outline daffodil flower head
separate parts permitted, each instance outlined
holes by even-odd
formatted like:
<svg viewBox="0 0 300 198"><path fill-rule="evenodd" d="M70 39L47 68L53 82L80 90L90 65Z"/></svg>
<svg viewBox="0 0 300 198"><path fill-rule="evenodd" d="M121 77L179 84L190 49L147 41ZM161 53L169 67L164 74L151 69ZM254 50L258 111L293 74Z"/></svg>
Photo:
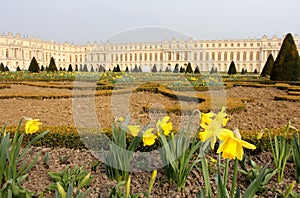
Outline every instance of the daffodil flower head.
<svg viewBox="0 0 300 198"><path fill-rule="evenodd" d="M154 144L157 137L156 135L152 133L153 129L154 128L150 128L148 129L144 132L142 137L143 141L143 145L146 146L150 146Z"/></svg>
<svg viewBox="0 0 300 198"><path fill-rule="evenodd" d="M40 119L36 119L28 118L24 117L26 121L25 126L25 133L28 134L32 134L38 131L39 129L39 125L43 125L42 124L39 120Z"/></svg>
<svg viewBox="0 0 300 198"><path fill-rule="evenodd" d="M225 108L223 107L221 111L217 114L211 113L204 114L202 117L202 120L200 125L204 130L204 132L200 132L199 135L199 137L203 143L204 142L207 140L210 140L211 142L211 148L213 151L216 142L217 140L217 138L224 129L221 127L224 127L227 123L228 120L227 115L225 112Z"/></svg>
<svg viewBox="0 0 300 198"><path fill-rule="evenodd" d="M165 116L164 118L160 120L160 119L158 120L156 124L157 130L157 134L160 135L160 131L162 130L165 136L168 136L171 132L173 128L172 123L173 122L168 122L170 118L169 116Z"/></svg>
<svg viewBox="0 0 300 198"><path fill-rule="evenodd" d="M239 130L235 130L235 132L232 131L227 129L224 129L222 133L220 134L219 138L222 142L220 146L217 151L217 153L222 153L222 157L225 159L233 159L237 158L238 160L242 160L243 154L244 154L243 147L250 149L256 149L255 145L249 143L245 141L241 140L241 136L238 131Z"/></svg>
<svg viewBox="0 0 300 198"><path fill-rule="evenodd" d="M141 130L139 125L128 125L127 127L129 131L130 135L132 135L134 137L138 136L139 132L140 134L140 130Z"/></svg>

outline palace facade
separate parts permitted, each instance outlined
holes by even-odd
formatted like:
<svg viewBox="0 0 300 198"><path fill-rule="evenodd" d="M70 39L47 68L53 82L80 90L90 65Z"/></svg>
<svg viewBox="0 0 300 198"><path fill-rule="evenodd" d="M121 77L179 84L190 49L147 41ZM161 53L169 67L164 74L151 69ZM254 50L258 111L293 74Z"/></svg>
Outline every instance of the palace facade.
<svg viewBox="0 0 300 198"><path fill-rule="evenodd" d="M157 42L117 43L104 42L91 44L89 42L85 45L77 45L66 43L57 43L53 41L45 41L38 38L21 36L20 34L13 35L12 33L0 35L0 62L8 66L12 72L19 66L22 70L26 70L29 66L32 57L35 57L39 65L48 66L51 58L54 57L57 67L66 68L71 64L74 69L77 64L78 67L86 64L89 70L93 67L96 71L101 65L107 69L111 69L118 64L123 71L127 67L131 70L135 65L140 66L148 65L151 69L155 63L157 68L164 71L166 67L170 67L172 71L177 62L181 67L190 62L194 68L198 65L201 71L210 71L212 67L216 67L220 71L227 71L232 60L234 61L238 71L246 68L248 72L252 72L256 69L260 73L266 61L269 54L273 54L274 60L277 56L285 36L281 37L274 36L270 38L264 35L259 39L242 39L220 40L194 40L191 38L187 40L181 39L178 40L174 39ZM299 50L299 42L298 35L294 35L294 40Z"/></svg>

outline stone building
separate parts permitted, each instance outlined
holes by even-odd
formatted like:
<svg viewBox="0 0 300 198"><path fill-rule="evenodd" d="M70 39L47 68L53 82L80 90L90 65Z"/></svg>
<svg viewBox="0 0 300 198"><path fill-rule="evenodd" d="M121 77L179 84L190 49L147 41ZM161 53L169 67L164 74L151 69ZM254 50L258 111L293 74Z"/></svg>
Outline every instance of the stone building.
<svg viewBox="0 0 300 198"><path fill-rule="evenodd" d="M19 66L23 71L27 69L33 56L35 57L39 65L48 66L51 58L54 57L58 68L67 68L71 64L74 69L76 64L78 67L86 64L89 70L93 65L94 71L101 65L107 69L112 68L118 64L123 71L127 67L131 70L135 65L152 67L155 64L159 70L165 70L166 67L173 69L177 62L181 67L190 62L194 68L197 64L201 71L210 71L212 67L216 68L220 71L227 71L232 60L234 61L238 71L246 68L248 72L252 72L256 69L260 73L270 53L276 58L280 49L284 36L280 38L276 36L269 38L265 35L258 39L242 39L220 40L194 40L191 38L187 40L181 39L178 40L174 39L157 42L117 43L104 42L91 44L89 42L85 45L77 45L66 43L58 43L51 41L45 41L38 38L30 37L23 37L19 34L14 35L11 33L0 35L0 62L9 67L13 71ZM299 44L298 35L294 35L295 42L298 48Z"/></svg>

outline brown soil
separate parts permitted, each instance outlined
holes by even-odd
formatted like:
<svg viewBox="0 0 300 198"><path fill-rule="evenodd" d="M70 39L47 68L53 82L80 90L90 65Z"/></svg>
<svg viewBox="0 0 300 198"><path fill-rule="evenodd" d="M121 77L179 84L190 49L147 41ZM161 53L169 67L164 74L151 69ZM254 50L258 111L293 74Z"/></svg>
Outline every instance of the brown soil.
<svg viewBox="0 0 300 198"><path fill-rule="evenodd" d="M113 101L111 96L103 96L81 101L81 104L76 103L75 105L81 105L77 113L73 111L72 102L71 98L35 100L37 99L1 99L0 108L0 124L16 125L22 116L38 118L47 126L76 126L73 115L77 115L81 120L77 125L89 121L94 124L92 115L85 102L90 101L95 101L95 106L92 113L96 112L97 119L103 128L109 128L115 117L121 116L125 117L129 112L131 115L131 122L134 123L139 119L144 123L154 123L158 119L154 115L143 112L143 106L147 105L158 106L167 106L179 104L178 101L159 94L143 92L129 94L128 97L113 95ZM228 123L228 128L237 127L242 130L259 130L265 128L279 128L285 125L290 121L293 126L300 128L300 102L278 101L274 101L274 96L287 94L286 91L280 90L273 88L261 88L235 87L230 89L226 90L226 94L231 97L235 97L252 98L253 100L245 104L245 111L229 114L230 120ZM38 150L42 150L42 155L37 165L33 168L25 185L29 189L39 192L51 182L46 173L50 171L61 171L65 165L59 163L59 156L70 156L69 162L71 166L76 164L85 166L89 171L91 167L91 163L97 160L89 151L64 149L33 148L32 152L34 153ZM176 193L176 185L169 185L162 171L160 169L153 191L153 197L194 197L196 193L204 186L202 176L197 170L193 170L188 179L185 189L180 193ZM94 178L91 185L92 189L88 197L108 197L109 191L117 182L111 181L105 175L104 165L100 165L96 172L91 173ZM41 88L23 85L11 85L11 89L1 89L0 93L35 93L40 92L63 93L73 92L71 90L48 88ZM137 192L146 191L148 187L148 179L151 173L147 172L132 173L132 191ZM278 188L284 190L288 184L295 179L295 170L290 162L288 163L284 180L280 185L276 181L276 175L268 187L272 189ZM255 155L255 160L258 164L263 165L274 160L270 152L266 152ZM176 127L184 126L189 116L179 116L171 114L171 120ZM47 151L50 155L50 166L48 170L44 165L42 158ZM272 190L268 190L262 197L274 197ZM113 114L112 106L116 107L117 111ZM129 101L129 105L123 105L127 99ZM182 102L186 105L191 105L196 103L192 103ZM300 186L298 185L295 190L300 192ZM53 197L53 194L48 193L46 197ZM243 182L243 176L239 179Z"/></svg>

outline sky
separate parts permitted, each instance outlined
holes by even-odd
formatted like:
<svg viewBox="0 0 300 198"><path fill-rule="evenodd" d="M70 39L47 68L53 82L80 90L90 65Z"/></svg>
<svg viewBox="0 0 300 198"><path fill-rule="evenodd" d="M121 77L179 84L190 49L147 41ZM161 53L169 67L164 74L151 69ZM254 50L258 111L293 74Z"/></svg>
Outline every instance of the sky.
<svg viewBox="0 0 300 198"><path fill-rule="evenodd" d="M65 42L78 44L82 44L106 41L115 42L123 41L157 40L170 39L174 36L177 40L181 37L205 40L224 39L235 39L260 38L264 35L271 37L275 35L282 37L289 32L293 34L300 34L300 0L294 0L176 0L58 0L4 0L1 2L0 23L0 32L6 34L11 31L14 35L18 33L22 35L38 37L44 40L61 43Z"/></svg>

